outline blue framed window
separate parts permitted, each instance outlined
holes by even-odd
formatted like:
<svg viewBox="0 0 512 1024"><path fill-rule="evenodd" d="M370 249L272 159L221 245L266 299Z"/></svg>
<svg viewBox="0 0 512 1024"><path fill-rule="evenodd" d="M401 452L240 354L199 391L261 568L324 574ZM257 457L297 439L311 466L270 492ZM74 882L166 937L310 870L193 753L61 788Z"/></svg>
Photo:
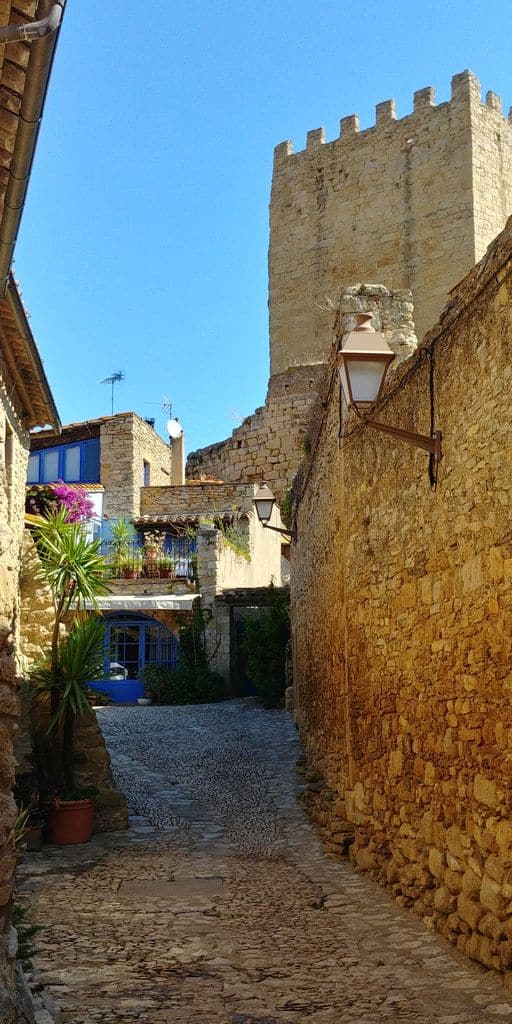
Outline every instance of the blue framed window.
<svg viewBox="0 0 512 1024"><path fill-rule="evenodd" d="M100 483L100 439L97 437L65 445L56 446L32 453L29 458L27 480L28 484L45 483L53 483L60 480L71 483Z"/></svg>

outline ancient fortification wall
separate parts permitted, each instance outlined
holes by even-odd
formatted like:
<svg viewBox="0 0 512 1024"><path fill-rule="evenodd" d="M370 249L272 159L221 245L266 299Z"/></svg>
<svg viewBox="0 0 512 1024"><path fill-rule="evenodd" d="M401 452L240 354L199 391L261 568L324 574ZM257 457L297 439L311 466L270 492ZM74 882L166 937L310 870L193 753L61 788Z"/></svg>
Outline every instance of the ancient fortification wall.
<svg viewBox="0 0 512 1024"><path fill-rule="evenodd" d="M482 105L478 80L468 71L453 77L451 101L435 106L432 87L414 93L414 113L397 120L394 100L377 104L375 126L360 132L357 114L340 119L340 138L326 144L323 128L308 132L306 150L295 154L290 141L276 146L270 212L269 289L271 374L280 373L291 365L323 361L329 354L332 312L325 298L337 301L342 286L358 281L378 281L390 288L407 288L413 291L418 338L432 326L445 303L448 292L472 267L512 213L512 126L502 117L500 99L490 92Z"/></svg>
<svg viewBox="0 0 512 1024"><path fill-rule="evenodd" d="M321 364L293 367L271 378L265 404L244 420L228 439L190 454L187 461L187 477L199 478L203 475L212 475L231 483L250 482L260 483L264 480L273 490L280 502L290 486L304 453L307 423L326 367Z"/></svg>
<svg viewBox="0 0 512 1024"><path fill-rule="evenodd" d="M512 212L512 125L502 116L500 98L490 91L482 104L479 81L467 70L452 79L451 101L436 105L432 87L415 92L413 113L397 120L394 100L377 104L375 125L360 132L357 114L340 119L340 138L326 144L323 128L308 132L306 150L294 154L291 142L280 143L275 150L270 212L269 284L270 334L270 382L265 406L257 410L227 440L190 454L186 472L193 477L212 474L228 481L266 479L281 500L301 462L309 415L331 346L333 313L342 287L361 281L378 281L391 289L409 289L413 292L418 338L431 327L445 304L449 290L471 269Z"/></svg>
<svg viewBox="0 0 512 1024"><path fill-rule="evenodd" d="M297 480L298 541L293 550L292 613L298 724L312 764L326 779L326 791L309 796L332 849L342 849L355 828L352 857L360 870L369 870L404 906L408 906L472 958L498 970L512 988L512 792L510 784L512 765L512 531L511 526L512 384L512 217L488 254L457 289L440 323L395 376L379 417L391 424L430 433L430 382L434 382L434 425L444 433L437 491L429 485L427 453L350 421L344 423L345 440L338 446L339 408L336 373L312 456Z"/></svg>

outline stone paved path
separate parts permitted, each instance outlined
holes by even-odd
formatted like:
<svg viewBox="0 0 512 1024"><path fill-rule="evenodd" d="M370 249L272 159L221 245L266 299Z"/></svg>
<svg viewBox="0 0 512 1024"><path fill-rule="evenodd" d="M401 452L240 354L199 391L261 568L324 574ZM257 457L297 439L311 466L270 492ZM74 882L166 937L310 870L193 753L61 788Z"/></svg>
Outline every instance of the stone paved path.
<svg viewBox="0 0 512 1024"><path fill-rule="evenodd" d="M24 862L22 887L35 921L45 925L34 962L33 982L45 985L45 998L58 1004L64 1024L131 1022L178 1024L437 1024L488 1024L512 1019L512 1002L494 976L467 962L369 880L355 874L349 865L327 859L296 801L299 781L292 768L299 751L294 725L285 712L265 712L244 701L196 708L106 708L99 713L118 779L127 793L134 813L131 832L99 837L83 848L48 848Z"/></svg>

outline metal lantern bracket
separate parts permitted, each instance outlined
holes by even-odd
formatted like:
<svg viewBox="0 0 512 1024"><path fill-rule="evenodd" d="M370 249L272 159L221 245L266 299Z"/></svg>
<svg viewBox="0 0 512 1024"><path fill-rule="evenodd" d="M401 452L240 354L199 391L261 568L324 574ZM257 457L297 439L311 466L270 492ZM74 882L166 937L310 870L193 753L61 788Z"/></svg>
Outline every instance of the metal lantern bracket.
<svg viewBox="0 0 512 1024"><path fill-rule="evenodd" d="M295 541L297 538L297 534L296 530L289 530L284 528L274 527L267 523L263 522L260 524L265 528L289 537Z"/></svg>
<svg viewBox="0 0 512 1024"><path fill-rule="evenodd" d="M380 422L366 416L359 411L356 406L352 406L359 420L368 426L379 431L398 438L413 446L418 447L430 453L433 457L435 463L439 463L442 457L441 443L442 441L442 431L434 431L432 436L424 435L404 430L400 428Z"/></svg>

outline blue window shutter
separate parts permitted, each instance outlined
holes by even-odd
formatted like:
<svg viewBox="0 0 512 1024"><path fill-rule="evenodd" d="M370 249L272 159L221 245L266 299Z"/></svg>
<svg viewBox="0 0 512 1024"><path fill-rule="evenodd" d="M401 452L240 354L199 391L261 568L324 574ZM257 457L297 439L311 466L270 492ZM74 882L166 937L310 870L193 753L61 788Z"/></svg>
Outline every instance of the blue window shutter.
<svg viewBox="0 0 512 1024"><path fill-rule="evenodd" d="M83 443L82 475L81 478L82 482L95 483L100 483L100 438L91 438Z"/></svg>

